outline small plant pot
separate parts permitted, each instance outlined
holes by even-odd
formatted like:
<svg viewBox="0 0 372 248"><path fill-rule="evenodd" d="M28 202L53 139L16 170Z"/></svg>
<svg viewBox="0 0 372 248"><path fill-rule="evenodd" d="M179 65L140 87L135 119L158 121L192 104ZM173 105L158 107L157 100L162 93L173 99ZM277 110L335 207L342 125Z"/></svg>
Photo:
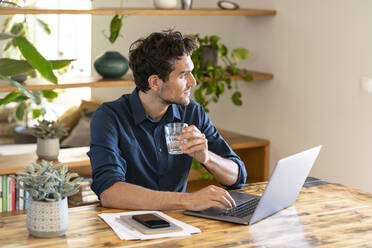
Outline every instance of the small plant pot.
<svg viewBox="0 0 372 248"><path fill-rule="evenodd" d="M36 150L39 159L42 160L42 159L47 160L58 160L59 151L60 149L60 145L59 138L49 139L45 139L37 138L37 152Z"/></svg>
<svg viewBox="0 0 372 248"><path fill-rule="evenodd" d="M200 54L201 58L201 69L204 70L206 69L207 65L208 61L212 67L213 66L217 65L218 59L218 54L216 50L213 47L209 46L204 46L202 49Z"/></svg>
<svg viewBox="0 0 372 248"><path fill-rule="evenodd" d="M32 236L46 238L56 237L64 235L68 228L69 222L68 215L68 211L67 196L62 200L54 202L36 201L29 199L29 203L27 211L27 228L29 232Z"/></svg>
<svg viewBox="0 0 372 248"><path fill-rule="evenodd" d="M18 82L19 83L24 83L27 79L27 75L25 74L20 74L12 76L11 75L11 79L12 79Z"/></svg>

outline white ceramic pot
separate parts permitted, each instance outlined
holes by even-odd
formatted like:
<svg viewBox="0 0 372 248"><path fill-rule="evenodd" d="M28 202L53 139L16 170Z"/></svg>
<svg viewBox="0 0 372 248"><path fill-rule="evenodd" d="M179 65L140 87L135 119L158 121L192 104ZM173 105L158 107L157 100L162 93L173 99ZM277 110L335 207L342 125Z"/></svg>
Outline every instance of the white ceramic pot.
<svg viewBox="0 0 372 248"><path fill-rule="evenodd" d="M177 0L154 0L154 4L155 8L160 9L175 9L177 6Z"/></svg>
<svg viewBox="0 0 372 248"><path fill-rule="evenodd" d="M37 141L37 149L36 153L37 153L39 159L50 160L58 160L58 158L60 147L59 138L49 139L44 139L38 138Z"/></svg>
<svg viewBox="0 0 372 248"><path fill-rule="evenodd" d="M27 228L30 234L37 237L49 238L50 237L56 237L64 235L68 228L69 223L68 216L68 211L67 196L62 200L54 202L36 201L29 199L27 213Z"/></svg>

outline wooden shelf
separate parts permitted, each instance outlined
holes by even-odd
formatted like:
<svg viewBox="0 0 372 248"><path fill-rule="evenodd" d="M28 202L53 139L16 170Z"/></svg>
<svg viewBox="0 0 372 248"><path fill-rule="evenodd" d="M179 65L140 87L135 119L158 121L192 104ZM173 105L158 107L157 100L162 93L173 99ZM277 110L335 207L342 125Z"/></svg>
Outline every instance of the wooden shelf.
<svg viewBox="0 0 372 248"><path fill-rule="evenodd" d="M14 174L17 172L22 170L32 162L36 162L37 158L36 152L32 152L34 153L29 153L13 155L8 155L0 156L0 175L9 174ZM61 149L58 159L59 159L60 163L67 164L69 168L80 167L90 167L89 157L85 154L89 151L89 147L79 147L77 148L71 148Z"/></svg>
<svg viewBox="0 0 372 248"><path fill-rule="evenodd" d="M23 86L30 90L34 90L37 91L41 90L60 89L70 88L93 87L104 87L133 86L135 85L132 79L128 78L124 79L105 79L90 77L82 77L78 78L63 78L59 80L59 84L55 85L42 79L31 79L27 80ZM251 72L253 76L253 81L270 80L274 78L273 74L258 72ZM0 92L9 92L17 90L17 88L9 83L10 82L0 80ZM231 79L236 80L243 79L240 77L231 77Z"/></svg>
<svg viewBox="0 0 372 248"><path fill-rule="evenodd" d="M133 86L134 84L133 80L129 79L105 79L90 77L82 77L76 78L65 78L59 79L58 85L53 84L43 79L30 79L26 81L23 85L27 89L36 91L40 90L61 89L71 88L92 87L104 87L127 86ZM8 92L13 91L18 89L9 83L10 82L0 80L0 92Z"/></svg>
<svg viewBox="0 0 372 248"><path fill-rule="evenodd" d="M186 10L174 9L170 10L152 9L130 9L108 8L86 9L82 9L78 10L74 9L55 9L13 8L0 8L0 15L27 14L79 14L102 15L137 15L160 16L230 16L228 15L237 16L272 16L276 15L276 10L250 9L228 10L214 9L200 9Z"/></svg>

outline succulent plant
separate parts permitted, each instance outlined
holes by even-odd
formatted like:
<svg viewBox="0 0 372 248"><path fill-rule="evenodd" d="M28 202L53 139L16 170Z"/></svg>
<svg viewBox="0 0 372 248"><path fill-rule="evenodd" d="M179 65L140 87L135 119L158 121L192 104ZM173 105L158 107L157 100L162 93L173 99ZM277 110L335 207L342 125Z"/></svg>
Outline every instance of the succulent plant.
<svg viewBox="0 0 372 248"><path fill-rule="evenodd" d="M38 120L38 124L35 127L35 136L42 139L48 139L59 138L68 134L68 128L66 128L62 122L56 121L51 121L47 120L43 119L45 120Z"/></svg>
<svg viewBox="0 0 372 248"><path fill-rule="evenodd" d="M23 181L23 186L21 185L19 186L28 192L31 199L37 201L58 201L63 199L68 196L72 195L78 192L80 186L79 182L83 179L76 173L69 173L66 165L57 166L52 162L43 160L40 162L36 162L32 163L23 171L17 172L17 179L18 183Z"/></svg>

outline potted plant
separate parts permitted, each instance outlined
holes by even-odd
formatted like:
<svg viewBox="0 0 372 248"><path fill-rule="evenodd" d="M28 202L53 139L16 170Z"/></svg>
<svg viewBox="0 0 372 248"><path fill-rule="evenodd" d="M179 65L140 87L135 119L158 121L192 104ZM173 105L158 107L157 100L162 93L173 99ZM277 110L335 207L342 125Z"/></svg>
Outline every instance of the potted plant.
<svg viewBox="0 0 372 248"><path fill-rule="evenodd" d="M50 121L45 119L43 120L38 120L37 126L36 124L34 134L37 138L37 154L39 159L52 160L57 160L60 148L60 137L68 135L68 130L62 122L56 121Z"/></svg>
<svg viewBox="0 0 372 248"><path fill-rule="evenodd" d="M194 64L193 74L198 84L194 93L195 100L203 106L208 113L207 105L212 101L217 102L220 96L225 92L225 88L233 89L232 81L235 81L234 89L235 91L232 95L232 102L236 105L242 105L241 96L236 80L231 80L238 77L247 82L252 81L252 75L246 70L238 68L237 62L247 59L250 55L249 51L244 48L234 48L229 55L228 47L220 41L220 37L216 35L200 37L198 34L191 36L199 42L199 48L193 52L191 57ZM217 58L221 59L223 65L217 64Z"/></svg>
<svg viewBox="0 0 372 248"><path fill-rule="evenodd" d="M68 225L68 212L67 197L76 193L77 193L80 185L79 182L83 179L75 173L69 173L66 165L60 166L54 166L53 162L42 161L39 163L33 163L27 167L26 167L24 171L17 172L17 181L20 186L29 193L27 215L27 228L30 234L37 237L55 237L63 235L67 231Z"/></svg>

